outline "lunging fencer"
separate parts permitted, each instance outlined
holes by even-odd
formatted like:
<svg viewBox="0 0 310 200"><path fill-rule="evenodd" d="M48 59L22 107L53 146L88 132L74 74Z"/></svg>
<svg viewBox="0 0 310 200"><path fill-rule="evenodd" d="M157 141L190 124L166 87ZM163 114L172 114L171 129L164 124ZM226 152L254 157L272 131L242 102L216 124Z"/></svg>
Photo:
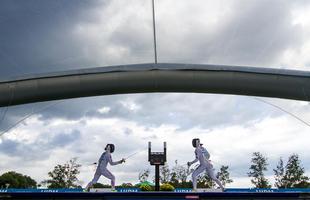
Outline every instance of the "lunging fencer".
<svg viewBox="0 0 310 200"><path fill-rule="evenodd" d="M111 180L111 189L114 190L115 190L115 177L107 168L108 163L111 165L117 165L122 163L126 161L125 160L124 158L119 161L113 162L111 154L114 152L115 148L114 144L107 144L105 148L105 152L103 152L98 162L98 165L92 181L88 183L85 189L88 190L93 184L97 183L97 182L101 175Z"/></svg>
<svg viewBox="0 0 310 200"><path fill-rule="evenodd" d="M196 191L197 189L197 179L199 175L200 174L206 170L208 174L209 177L217 183L222 190L223 192L224 190L224 188L220 181L215 177L213 166L209 160L210 156L209 152L203 147L201 146L204 144L201 144L199 139L197 138L196 138L192 140L192 144L195 149L195 160L192 161L187 163L188 167L190 167L190 166L198 161L199 161L199 166L194 170L192 174L193 190Z"/></svg>

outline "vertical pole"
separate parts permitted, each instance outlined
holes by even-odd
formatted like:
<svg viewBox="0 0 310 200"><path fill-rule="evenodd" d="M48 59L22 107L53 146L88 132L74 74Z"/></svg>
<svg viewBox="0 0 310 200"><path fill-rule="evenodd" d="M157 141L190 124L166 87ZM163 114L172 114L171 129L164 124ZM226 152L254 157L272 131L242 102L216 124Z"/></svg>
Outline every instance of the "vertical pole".
<svg viewBox="0 0 310 200"><path fill-rule="evenodd" d="M167 150L166 147L167 145L165 141L164 144L164 162L168 161L166 159L166 154Z"/></svg>
<svg viewBox="0 0 310 200"><path fill-rule="evenodd" d="M156 32L155 17L155 11L154 4L154 0L152 0L152 4L153 18L153 29L154 45L154 56L155 64L157 64L157 54L156 39Z"/></svg>
<svg viewBox="0 0 310 200"><path fill-rule="evenodd" d="M150 163L151 159L150 161L151 151L151 142L148 142L148 160Z"/></svg>
<svg viewBox="0 0 310 200"><path fill-rule="evenodd" d="M159 176L160 178L159 171L159 166L157 163L155 166L155 191L159 191L160 188L159 183Z"/></svg>

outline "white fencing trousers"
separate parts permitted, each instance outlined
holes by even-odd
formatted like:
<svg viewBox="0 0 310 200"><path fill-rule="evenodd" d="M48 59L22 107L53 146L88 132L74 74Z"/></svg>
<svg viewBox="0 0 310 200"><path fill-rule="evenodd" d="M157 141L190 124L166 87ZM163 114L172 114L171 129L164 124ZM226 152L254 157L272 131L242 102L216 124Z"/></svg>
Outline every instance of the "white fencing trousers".
<svg viewBox="0 0 310 200"><path fill-rule="evenodd" d="M111 185L113 189L115 186L115 177L107 168L103 168L101 169L98 167L91 182L90 181L86 187L87 188L91 187L93 184L97 183L97 182L101 175L102 175L107 178L111 180Z"/></svg>
<svg viewBox="0 0 310 200"><path fill-rule="evenodd" d="M206 170L208 174L209 177L214 181L222 188L223 188L222 184L221 183L216 177L215 175L212 167L207 165L199 165L193 172L192 174L193 188L194 189L196 190L197 188L197 181L198 175L202 173L202 172Z"/></svg>

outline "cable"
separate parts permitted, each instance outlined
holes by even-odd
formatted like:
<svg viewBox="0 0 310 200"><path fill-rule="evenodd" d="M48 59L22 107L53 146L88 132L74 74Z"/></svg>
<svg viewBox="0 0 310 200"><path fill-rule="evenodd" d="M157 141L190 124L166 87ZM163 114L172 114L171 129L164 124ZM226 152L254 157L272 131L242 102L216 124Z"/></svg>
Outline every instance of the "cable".
<svg viewBox="0 0 310 200"><path fill-rule="evenodd" d="M153 18L153 29L154 45L154 59L156 65L157 63L157 54L156 39L156 33L155 18L155 11L154 4L154 0L152 0L152 4Z"/></svg>
<svg viewBox="0 0 310 200"><path fill-rule="evenodd" d="M295 115L294 114L289 112L290 111L287 111L279 106L276 105L264 100L254 97L254 99L255 99L262 102L274 107L278 109L287 114L288 114L296 119L309 127L310 127L310 124L299 117Z"/></svg>
<svg viewBox="0 0 310 200"><path fill-rule="evenodd" d="M11 105L12 102L14 97L14 92L13 87L9 85L9 86L11 93L10 99L7 106L6 107L0 121L0 126L2 124L3 120L4 120L10 105Z"/></svg>
<svg viewBox="0 0 310 200"><path fill-rule="evenodd" d="M20 124L20 123L29 118L33 115L37 113L41 112L61 102L59 101L60 102L56 102L52 104L46 106L41 109L40 109L36 111L34 111L30 113L15 123L9 127L1 133L0 132L0 137L4 135L4 134L8 132L12 129Z"/></svg>

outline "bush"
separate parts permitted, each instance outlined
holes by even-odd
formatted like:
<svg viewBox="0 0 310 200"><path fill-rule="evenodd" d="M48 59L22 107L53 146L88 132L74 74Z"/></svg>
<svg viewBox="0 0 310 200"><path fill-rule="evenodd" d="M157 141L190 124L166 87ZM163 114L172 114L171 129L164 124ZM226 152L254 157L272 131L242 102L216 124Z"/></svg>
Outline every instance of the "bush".
<svg viewBox="0 0 310 200"><path fill-rule="evenodd" d="M134 186L130 183L122 183L124 184L120 185L121 187L126 188L133 188Z"/></svg>
<svg viewBox="0 0 310 200"><path fill-rule="evenodd" d="M171 184L165 183L167 184L162 184L160 187L160 191L174 191L175 189Z"/></svg>
<svg viewBox="0 0 310 200"><path fill-rule="evenodd" d="M5 173L0 176L0 188L6 188L8 185L8 188L30 188L36 188L37 186L37 184L35 180L34 180L30 177L26 175L21 174L14 171L10 171Z"/></svg>
<svg viewBox="0 0 310 200"><path fill-rule="evenodd" d="M140 187L141 191L152 191L152 187L151 186L146 184L142 184Z"/></svg>
<svg viewBox="0 0 310 200"><path fill-rule="evenodd" d="M94 188L111 188L111 186L109 185L104 184L100 183L96 183L91 186Z"/></svg>

